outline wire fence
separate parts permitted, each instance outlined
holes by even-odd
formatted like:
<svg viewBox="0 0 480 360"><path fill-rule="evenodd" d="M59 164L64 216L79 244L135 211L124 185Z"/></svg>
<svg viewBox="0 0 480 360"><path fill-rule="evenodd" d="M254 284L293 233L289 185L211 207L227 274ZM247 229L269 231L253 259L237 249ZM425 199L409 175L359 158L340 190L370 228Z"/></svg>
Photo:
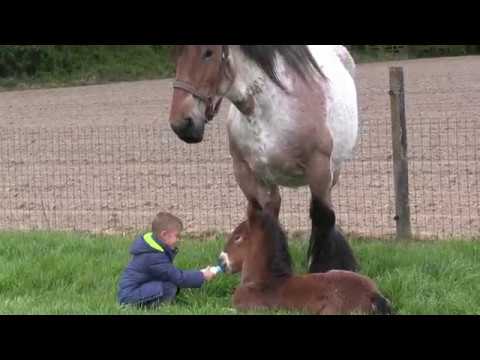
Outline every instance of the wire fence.
<svg viewBox="0 0 480 360"><path fill-rule="evenodd" d="M208 127L206 140L200 145L190 146L180 142L170 130L146 126L94 126L51 128L32 127L28 128L0 127L0 230L54 230L108 232L126 232L144 230L158 211L169 211L181 217L191 233L231 231L245 216L246 202L234 179L224 122L220 120ZM480 89L461 95L466 101L459 110L452 107L450 92L436 89L433 96L407 87L410 188L413 235L420 237L451 237L474 238L480 236L480 139ZM368 91L368 103L361 104L362 123L360 141L354 158L347 165L333 196L341 227L347 232L364 236L387 237L395 235L392 146L389 96L386 88ZM309 211L310 197L308 189L294 190L283 189L282 222L289 231L310 231Z"/></svg>

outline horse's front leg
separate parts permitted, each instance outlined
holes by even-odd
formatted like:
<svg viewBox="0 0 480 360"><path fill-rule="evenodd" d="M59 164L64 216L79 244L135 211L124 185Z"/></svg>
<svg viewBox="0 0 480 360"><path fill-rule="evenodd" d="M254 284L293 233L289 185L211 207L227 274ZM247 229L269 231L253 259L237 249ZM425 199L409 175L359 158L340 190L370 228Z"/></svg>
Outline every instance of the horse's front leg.
<svg viewBox="0 0 480 360"><path fill-rule="evenodd" d="M338 270L357 271L358 266L350 246L344 236L338 229L336 225L336 215L333 208L331 200L331 193L332 187L337 180L332 173L330 158L326 155L319 152L313 156L307 170L307 177L312 193L311 211L312 229L309 252L310 267L309 272L315 273L327 272L331 270Z"/></svg>
<svg viewBox="0 0 480 360"><path fill-rule="evenodd" d="M262 207L262 209L269 212L278 219L281 208L281 198L278 186L266 184L258 180L253 172L245 161L237 157L233 157L234 161L234 171L237 183L246 197L249 203L249 211L258 204Z"/></svg>

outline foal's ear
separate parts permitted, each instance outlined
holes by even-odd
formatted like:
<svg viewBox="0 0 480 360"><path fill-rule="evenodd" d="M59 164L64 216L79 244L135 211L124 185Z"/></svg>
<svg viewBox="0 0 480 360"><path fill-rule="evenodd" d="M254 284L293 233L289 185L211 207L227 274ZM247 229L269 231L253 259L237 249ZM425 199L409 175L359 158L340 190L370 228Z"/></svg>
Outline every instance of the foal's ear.
<svg viewBox="0 0 480 360"><path fill-rule="evenodd" d="M258 219L261 215L263 210L259 203L255 200L251 200L248 207L248 221L250 224L254 223L256 219Z"/></svg>

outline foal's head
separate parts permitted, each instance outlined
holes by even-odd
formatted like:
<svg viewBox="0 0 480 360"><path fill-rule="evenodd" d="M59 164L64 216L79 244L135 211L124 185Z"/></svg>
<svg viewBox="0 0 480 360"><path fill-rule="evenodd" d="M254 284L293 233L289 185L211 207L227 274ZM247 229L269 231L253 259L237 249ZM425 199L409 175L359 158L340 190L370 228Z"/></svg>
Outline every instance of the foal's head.
<svg viewBox="0 0 480 360"><path fill-rule="evenodd" d="M249 211L249 220L239 225L234 231L230 237L220 258L220 262L227 272L234 273L242 272L247 262L250 268L257 268L257 264L265 264L266 268L264 269L270 277L279 278L292 275L292 263L288 248L287 237L276 218L269 213L257 208Z"/></svg>
<svg viewBox="0 0 480 360"><path fill-rule="evenodd" d="M229 238L223 252L222 253L219 260L221 265L226 271L226 272L234 274L242 272L245 259L247 255L248 245L249 240L248 231L248 222L243 222L235 229Z"/></svg>

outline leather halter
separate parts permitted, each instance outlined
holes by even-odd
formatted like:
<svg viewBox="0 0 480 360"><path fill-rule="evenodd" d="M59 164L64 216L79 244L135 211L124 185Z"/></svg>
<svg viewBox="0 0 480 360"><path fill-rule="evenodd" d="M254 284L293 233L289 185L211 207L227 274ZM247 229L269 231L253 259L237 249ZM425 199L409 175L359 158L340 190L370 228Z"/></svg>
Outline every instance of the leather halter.
<svg viewBox="0 0 480 360"><path fill-rule="evenodd" d="M218 82L213 94L204 94L197 90L194 85L186 81L180 80L176 80L173 85L174 89L179 89L183 90L192 95L206 104L206 109L205 114L207 121L207 123L214 119L218 113L223 100L223 96L214 104L214 99L217 95L221 81L224 70L228 61L229 53L229 49L228 45L222 45L222 55L221 62L219 67Z"/></svg>

